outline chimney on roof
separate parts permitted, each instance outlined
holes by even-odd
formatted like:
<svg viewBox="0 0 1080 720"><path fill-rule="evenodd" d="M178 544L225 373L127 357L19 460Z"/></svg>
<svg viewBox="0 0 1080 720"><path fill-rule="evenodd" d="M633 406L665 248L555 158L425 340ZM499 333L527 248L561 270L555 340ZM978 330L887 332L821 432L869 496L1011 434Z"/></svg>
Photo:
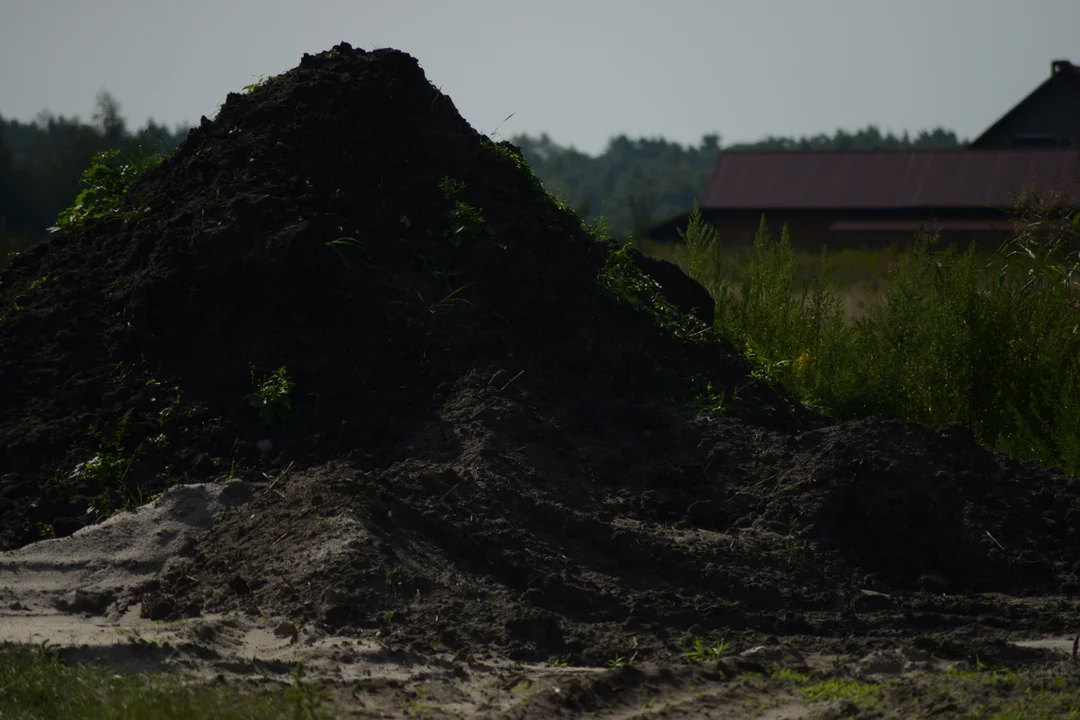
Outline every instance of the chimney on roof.
<svg viewBox="0 0 1080 720"><path fill-rule="evenodd" d="M1073 68L1072 63L1068 60L1053 60L1052 63L1052 74L1055 74L1059 72Z"/></svg>

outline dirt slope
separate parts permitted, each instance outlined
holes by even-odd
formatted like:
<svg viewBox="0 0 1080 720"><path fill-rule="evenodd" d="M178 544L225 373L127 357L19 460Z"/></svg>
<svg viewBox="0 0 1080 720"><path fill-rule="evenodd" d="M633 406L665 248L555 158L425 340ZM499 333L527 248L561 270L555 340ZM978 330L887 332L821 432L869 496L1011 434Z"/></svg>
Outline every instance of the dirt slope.
<svg viewBox="0 0 1080 720"><path fill-rule="evenodd" d="M965 435L873 420L836 426L753 379L747 361L710 335L708 297L681 274L597 240L545 193L512 148L477 135L407 53L391 50L363 52L341 44L245 95L234 94L126 198L120 217L75 231L16 259L0 284L0 548L15 548L51 532L63 535L173 484L238 477L253 488L253 499L205 531L159 579L122 598L158 618L237 610L371 636L416 649L601 664L616 656L677 658L694 635L759 632L838 638L855 633L916 634L963 626L1058 631L1078 620L1073 605L1015 604L1007 595L1074 593L1080 558L1074 515L1080 507L1076 481L983 451ZM281 366L293 381L290 412L269 422L248 401L254 382Z"/></svg>

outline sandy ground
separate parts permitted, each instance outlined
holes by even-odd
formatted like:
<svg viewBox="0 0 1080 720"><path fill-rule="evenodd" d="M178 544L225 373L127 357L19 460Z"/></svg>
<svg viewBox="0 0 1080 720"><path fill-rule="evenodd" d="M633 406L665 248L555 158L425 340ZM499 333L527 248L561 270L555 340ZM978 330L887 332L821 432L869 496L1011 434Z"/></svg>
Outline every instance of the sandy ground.
<svg viewBox="0 0 1080 720"><path fill-rule="evenodd" d="M373 636L327 634L316 627L298 627L279 618L256 617L244 612L212 614L169 622L149 619L138 599L177 558L191 554L204 531L231 509L241 512L251 492L240 482L177 486L152 503L61 539L52 539L0 554L0 642L47 644L61 651L68 661L93 661L132 671L187 670L206 680L241 682L288 682L297 663L303 663L308 679L326 680L338 707L354 716L424 716L430 714L520 717L554 716L589 711L605 717L737 717L784 718L866 716L853 701L810 702L788 683L769 679L768 668L787 667L797 672L869 682L933 683L951 671L971 669L965 661L939 660L897 642L860 655L807 651L796 644L751 646L709 663L588 668L515 663L492 657L456 658L447 654L427 656L394 650ZM1043 652L1047 662L1068 665L1073 649L1072 637L1047 637L1015 642L1016 646Z"/></svg>

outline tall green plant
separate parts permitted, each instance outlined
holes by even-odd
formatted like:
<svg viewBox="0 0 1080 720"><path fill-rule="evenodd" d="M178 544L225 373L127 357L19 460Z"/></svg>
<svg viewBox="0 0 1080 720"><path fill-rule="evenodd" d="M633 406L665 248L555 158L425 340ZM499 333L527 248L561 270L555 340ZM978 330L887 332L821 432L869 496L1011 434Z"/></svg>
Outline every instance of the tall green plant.
<svg viewBox="0 0 1080 720"><path fill-rule="evenodd" d="M694 211L684 237L681 264L717 298L717 331L734 342L755 364L759 375L785 384L793 393L842 420L875 415L939 426L951 421L968 425L982 444L1070 472L1080 471L1080 300L1077 296L1080 238L1080 213L1057 203L1021 197L1014 208L1016 237L994 252L942 246L937 237L923 232L892 272L886 289L857 321L846 322L827 253L823 253L817 274L802 284L796 283L796 263L786 226L779 241L773 241L763 217L749 259L731 272L719 265L719 237Z"/></svg>
<svg viewBox="0 0 1080 720"><path fill-rule="evenodd" d="M57 226L65 229L80 226L90 220L99 219L118 213L122 200L136 180L152 168L164 161L171 151L160 135L153 131L165 152L147 149L142 143L125 155L118 149L105 150L94 154L90 165L82 174L79 183L81 189L72 206L61 211L57 218Z"/></svg>
<svg viewBox="0 0 1080 720"><path fill-rule="evenodd" d="M758 375L764 379L781 382L811 403L820 404L827 401L832 388L822 379L846 352L842 302L834 280L828 253L823 253L815 274L801 284L796 282L796 261L787 226L783 228L779 242L774 240L763 215L756 234L752 251L746 262L730 268L724 265L724 252L718 232L703 219L699 208L694 207L685 233L681 232L684 243L679 261L692 277L704 286L717 301L717 330L740 348L756 366Z"/></svg>
<svg viewBox="0 0 1080 720"><path fill-rule="evenodd" d="M683 243L677 247L674 260L695 280L715 297L719 294L726 278L725 258L719 232L703 218L699 205L696 200L689 215L687 230L677 230Z"/></svg>
<svg viewBox="0 0 1080 720"><path fill-rule="evenodd" d="M983 259L973 246L963 253L951 247L932 254L930 242L922 238L885 293L859 325L858 337L864 362L855 370L875 402L870 403L875 411L932 425L954 422L966 424L984 444L1044 463L1065 467L1065 449L1080 432L1080 425L1074 424L1078 350L1080 346L1072 276L1057 257L1017 251L1017 244Z"/></svg>

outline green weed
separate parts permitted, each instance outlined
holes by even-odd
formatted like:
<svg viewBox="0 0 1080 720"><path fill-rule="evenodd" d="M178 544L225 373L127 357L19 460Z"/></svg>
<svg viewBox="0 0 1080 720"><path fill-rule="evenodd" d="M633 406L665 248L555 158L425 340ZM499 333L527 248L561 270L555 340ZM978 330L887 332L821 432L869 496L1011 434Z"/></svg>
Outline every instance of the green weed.
<svg viewBox="0 0 1080 720"><path fill-rule="evenodd" d="M705 388L695 396L695 405L701 410L719 415L730 415L738 409L739 391L737 386L729 392L715 390L711 379L705 382ZM695 380L694 384L700 385L701 380Z"/></svg>
<svg viewBox="0 0 1080 720"><path fill-rule="evenodd" d="M256 379L254 367L250 370L254 391L247 396L250 405L259 410L260 418L268 425L273 425L283 421L291 414L292 408L290 394L295 387L295 383L289 378L286 366L280 366L269 375L260 380Z"/></svg>
<svg viewBox="0 0 1080 720"><path fill-rule="evenodd" d="M684 654L683 656L695 662L701 662L718 659L730 649L730 644L722 640L718 645L711 646L706 645L701 637L695 637L692 649Z"/></svg>
<svg viewBox="0 0 1080 720"><path fill-rule="evenodd" d="M243 93L248 94L258 89L272 85L282 79L283 75L274 75L266 76L260 75L256 82L247 85L242 88Z"/></svg>
<svg viewBox="0 0 1080 720"><path fill-rule="evenodd" d="M809 682L810 678L808 674L782 667L777 667L769 674L773 679L785 682L790 682L800 684L804 684Z"/></svg>
<svg viewBox="0 0 1080 720"><path fill-rule="evenodd" d="M22 527L24 537L29 538L34 538L47 539L55 536L55 530L52 524L42 521L32 523L28 520L23 520Z"/></svg>
<svg viewBox="0 0 1080 720"><path fill-rule="evenodd" d="M141 144L125 155L118 149L105 150L94 155L89 166L82 174L79 183L81 189L72 206L61 211L57 218L57 226L65 229L79 227L89 221L109 217L131 217L137 214L137 210L120 211L122 201L133 184L148 171L161 163L173 152L157 132L152 131L165 151L150 150Z"/></svg>
<svg viewBox="0 0 1080 720"><path fill-rule="evenodd" d="M447 217L449 225L447 232L447 237L454 248L460 248L463 243L468 241L491 236L492 230L479 209L460 201L456 201L454 210L449 213Z"/></svg>
<svg viewBox="0 0 1080 720"><path fill-rule="evenodd" d="M549 198L554 206L558 202L546 192L542 183L522 154L514 149L513 145L507 142L496 142L485 136L481 139L484 147L489 151L515 167L535 192Z"/></svg>
<svg viewBox="0 0 1080 720"><path fill-rule="evenodd" d="M352 266L346 255L345 250L352 250L362 253L370 263L371 258L364 249L363 243L354 237L345 236L326 242L325 246L335 253L346 268L351 270Z"/></svg>
<svg viewBox="0 0 1080 720"><path fill-rule="evenodd" d="M826 703L844 699L852 701L861 706L871 705L879 699L882 686L874 683L867 683L848 678L830 678L824 681L813 683L807 682L801 689L804 696L808 702L819 702Z"/></svg>
<svg viewBox="0 0 1080 720"><path fill-rule="evenodd" d="M132 425L132 411L128 410L122 417L111 434L105 434L95 430L90 433L98 439L98 450L92 457L76 466L71 474L71 479L81 479L98 492L90 502L89 514L100 520L107 518L119 509L130 504L130 487L127 480L129 472L142 450L142 446L129 453L125 451L125 441Z"/></svg>
<svg viewBox="0 0 1080 720"><path fill-rule="evenodd" d="M599 215L593 224L583 223L586 231L593 239L599 242L609 242L612 238L612 227L608 218L604 215Z"/></svg>
<svg viewBox="0 0 1080 720"><path fill-rule="evenodd" d="M693 314L682 311L665 298L660 289L659 283L636 265L629 253L634 251L626 246L611 252L605 265L597 277L601 286L610 292L621 302L644 314L681 340L702 341L710 338L710 328Z"/></svg>
<svg viewBox="0 0 1080 720"><path fill-rule="evenodd" d="M291 704L293 712L292 717L296 719L317 720L325 716L324 700L319 696L319 692L305 681L302 663L297 663L292 673L293 683L285 690L285 698Z"/></svg>
<svg viewBox="0 0 1080 720"><path fill-rule="evenodd" d="M462 181L448 177L443 177L439 184L445 198L454 203L454 208L447 214L447 223L446 236L455 249L459 249L465 242L486 237L492 237L495 233L485 219L482 210L463 201L459 197L466 187Z"/></svg>
<svg viewBox="0 0 1080 720"><path fill-rule="evenodd" d="M458 303L471 306L471 302L465 298L458 296L469 287L467 285L458 288L452 291L442 298L430 304L417 289L416 293L424 306L428 313L434 315L453 304Z"/></svg>

